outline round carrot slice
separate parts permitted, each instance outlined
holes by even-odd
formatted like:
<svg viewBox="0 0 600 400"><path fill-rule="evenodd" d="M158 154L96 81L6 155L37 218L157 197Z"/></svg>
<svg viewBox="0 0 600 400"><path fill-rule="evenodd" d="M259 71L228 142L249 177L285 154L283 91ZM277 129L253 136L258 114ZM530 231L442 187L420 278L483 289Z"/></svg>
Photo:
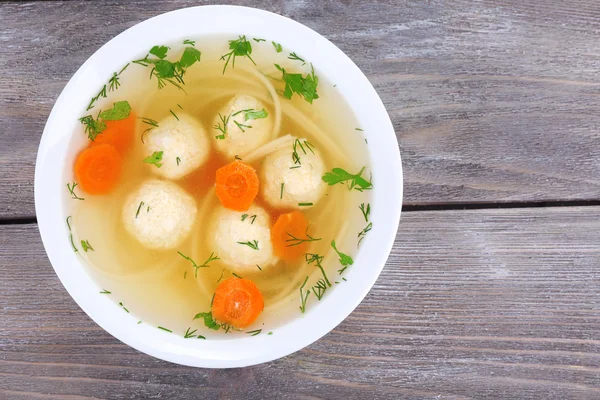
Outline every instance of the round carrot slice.
<svg viewBox="0 0 600 400"><path fill-rule="evenodd" d="M247 211L258 194L259 188L259 182L257 174L254 168L247 164L237 161L235 161L220 168L216 172L216 194L221 204L226 208L238 211Z"/></svg>
<svg viewBox="0 0 600 400"><path fill-rule="evenodd" d="M104 194L110 192L116 185L120 176L122 163L121 157L115 148L111 145L105 144L101 144L89 148L80 153L75 163L75 177L82 189L89 194Z"/></svg>
<svg viewBox="0 0 600 400"><path fill-rule="evenodd" d="M115 147L116 150L121 154L123 154L131 148L134 138L136 122L136 118L134 113L130 111L130 115L126 119L115 121L105 121L106 129L99 134L91 144L92 147L103 144L109 144Z"/></svg>
<svg viewBox="0 0 600 400"><path fill-rule="evenodd" d="M253 281L246 279L241 279L234 276L223 281L216 289L212 305L212 315L218 322L229 324L237 328L243 328L252 324L262 312L264 308L264 301L263 296Z"/></svg>
<svg viewBox="0 0 600 400"><path fill-rule="evenodd" d="M289 213L281 214L271 229L271 240L274 252L277 256L287 261L292 260L306 253L309 244L300 240L306 238L306 231L308 227L308 221L302 212L298 211L294 211ZM294 238L301 239L296 241Z"/></svg>

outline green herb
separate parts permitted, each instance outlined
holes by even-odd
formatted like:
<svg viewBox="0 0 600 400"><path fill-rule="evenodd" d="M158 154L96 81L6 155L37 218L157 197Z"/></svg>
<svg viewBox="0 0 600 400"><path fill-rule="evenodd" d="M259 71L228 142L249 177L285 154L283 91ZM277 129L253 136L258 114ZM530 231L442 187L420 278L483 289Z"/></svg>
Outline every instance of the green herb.
<svg viewBox="0 0 600 400"><path fill-rule="evenodd" d="M239 157L239 155L235 155L235 159L241 161L242 159L243 158Z"/></svg>
<svg viewBox="0 0 600 400"><path fill-rule="evenodd" d="M357 237L359 238L357 245L358 248L358 246L364 238L368 232L372 229L372 222L369 222L367 226L360 232L359 232Z"/></svg>
<svg viewBox="0 0 600 400"><path fill-rule="evenodd" d="M212 126L214 127L212 128L222 132L223 133L214 137L217 139L225 139L225 137L227 133L227 128L231 115L227 115L226 117L223 116L219 113L220 122L216 125Z"/></svg>
<svg viewBox="0 0 600 400"><path fill-rule="evenodd" d="M344 277L342 277L343 282L344 281L346 281L348 280Z"/></svg>
<svg viewBox="0 0 600 400"><path fill-rule="evenodd" d="M214 252L212 252L208 259L202 264L201 265L197 265L191 258L178 251L178 254L184 258L192 263L193 268L195 268L195 277L197 278L198 269L201 268L208 268L209 266L208 264L213 261L221 259L219 257L214 255Z"/></svg>
<svg viewBox="0 0 600 400"><path fill-rule="evenodd" d="M69 231L71 231L71 226L69 222L69 219L73 218L71 217L73 216L68 216L66 219L66 221Z"/></svg>
<svg viewBox="0 0 600 400"><path fill-rule="evenodd" d="M255 336L261 333L262 331L262 329L256 329L258 330L254 330L246 332L246 333L252 335L250 336Z"/></svg>
<svg viewBox="0 0 600 400"><path fill-rule="evenodd" d="M282 72L282 78L286 85L282 94L284 98L291 99L294 92L296 93L304 98L308 103L312 104L314 100L319 98L317 92L318 78L315 74L314 68L311 63L311 72L304 77L298 73L288 73L284 68L275 63L275 67Z"/></svg>
<svg viewBox="0 0 600 400"><path fill-rule="evenodd" d="M326 283L323 279L319 279L321 280L318 280L316 285L312 287L312 290L318 300L321 300L328 287Z"/></svg>
<svg viewBox="0 0 600 400"><path fill-rule="evenodd" d="M368 142L366 138L364 139L366 144L368 144Z"/></svg>
<svg viewBox="0 0 600 400"><path fill-rule="evenodd" d="M305 64L305 60L298 56L296 53L293 52L289 54L288 59L294 60L295 61L299 61L303 63L303 65Z"/></svg>
<svg viewBox="0 0 600 400"><path fill-rule="evenodd" d="M79 118L79 120L84 126L85 124L84 132L90 140L94 141L98 134L99 134L106 129L106 125L102 120L94 119L92 115L88 115L83 117Z"/></svg>
<svg viewBox="0 0 600 400"><path fill-rule="evenodd" d="M259 250L258 243L258 241L257 240L242 242L237 242L238 244L245 245L253 249L254 250Z"/></svg>
<svg viewBox="0 0 600 400"><path fill-rule="evenodd" d="M105 121L114 121L126 119L130 115L131 109L130 104L126 101L121 101L113 103L113 108L100 112L99 117L100 118Z"/></svg>
<svg viewBox="0 0 600 400"><path fill-rule="evenodd" d="M242 124L234 120L235 125L243 132L245 132L245 129L243 128L252 128L252 126L248 125Z"/></svg>
<svg viewBox="0 0 600 400"><path fill-rule="evenodd" d="M331 245L334 250L335 250L339 257L339 260L340 264L345 268L343 268L339 270L338 271L339 274L343 273L347 267L353 264L353 259L349 256L339 251L336 246L335 240L332 240Z"/></svg>
<svg viewBox="0 0 600 400"><path fill-rule="evenodd" d="M142 322L140 319L137 323L137 324L141 324Z"/></svg>
<svg viewBox="0 0 600 400"><path fill-rule="evenodd" d="M122 302L119 302L119 304L128 314L129 312L129 310L124 306Z"/></svg>
<svg viewBox="0 0 600 400"><path fill-rule="evenodd" d="M210 329L214 330L218 330L221 328L221 324L218 323L213 319L212 312L201 312L203 313L199 313L194 316L193 320L199 319L203 319L205 326Z"/></svg>
<svg viewBox="0 0 600 400"><path fill-rule="evenodd" d="M313 253L306 253L305 256L305 260L308 265L312 265L314 263L321 271L324 279L326 283L330 288L332 285L329 280L321 263L324 258L324 256L320 256L319 254Z"/></svg>
<svg viewBox="0 0 600 400"><path fill-rule="evenodd" d="M305 202L307 203L298 203L298 206L302 207L305 206L313 206L313 203L309 202Z"/></svg>
<svg viewBox="0 0 600 400"><path fill-rule="evenodd" d="M88 250L94 251L93 247L90 244L88 240L81 240L81 245L84 252L88 252Z"/></svg>
<svg viewBox="0 0 600 400"><path fill-rule="evenodd" d="M188 45L195 46L195 41L189 40L190 39L185 39L183 42L183 44Z"/></svg>
<svg viewBox="0 0 600 400"><path fill-rule="evenodd" d="M262 271L262 268L257 264L256 263L257 268Z"/></svg>
<svg viewBox="0 0 600 400"><path fill-rule="evenodd" d="M158 122L154 120L149 118L141 117L137 117L142 120L142 122L151 126L144 130L144 131L141 136L142 143L144 143L144 135L151 130L156 127L159 127Z"/></svg>
<svg viewBox="0 0 600 400"><path fill-rule="evenodd" d="M232 58L232 68L235 68L235 60L237 56L247 57L255 66L256 64L252 58L251 59L252 47L251 42L247 41L245 35L240 35L237 40L229 40L229 46L230 52L223 55L220 59L222 60L226 60L223 70L223 74L224 74L229 63Z"/></svg>
<svg viewBox="0 0 600 400"><path fill-rule="evenodd" d="M179 61L172 62L165 59L169 48L165 46L154 46L144 58L132 62L147 67L152 66L149 78L156 77L159 89L164 88L168 82L183 91L182 85L185 84L183 77L187 69L201 59L201 52L192 47L186 47ZM152 55L158 58L150 58L150 55Z"/></svg>
<svg viewBox="0 0 600 400"><path fill-rule="evenodd" d="M248 109L239 111L231 115L235 116L238 114L243 113L244 117L244 121L260 119L267 118L269 114L268 113L264 108L260 110L250 109Z"/></svg>
<svg viewBox="0 0 600 400"><path fill-rule="evenodd" d="M361 203L361 204L359 207L364 217L366 222L369 222L369 218L371 210L370 205L370 203L367 203L366 209L364 203Z"/></svg>
<svg viewBox="0 0 600 400"><path fill-rule="evenodd" d="M181 161L180 157L176 157L176 162L178 167L179 166Z"/></svg>
<svg viewBox="0 0 600 400"><path fill-rule="evenodd" d="M291 247L299 245L306 242L320 241L322 239L320 238L315 238L311 236L307 233L309 227L308 226L305 232L305 238L300 238L293 235L288 232L285 233L291 238L287 239L286 238L287 245L285 246L290 247Z"/></svg>
<svg viewBox="0 0 600 400"><path fill-rule="evenodd" d="M188 270L184 271L184 279L186 279L187 275L187 271Z"/></svg>
<svg viewBox="0 0 600 400"><path fill-rule="evenodd" d="M333 86L334 88L337 87L337 84L334 84Z"/></svg>
<svg viewBox="0 0 600 400"><path fill-rule="evenodd" d="M282 48L281 44L277 43L273 41L272 42L272 43L277 53L281 53L282 52Z"/></svg>
<svg viewBox="0 0 600 400"><path fill-rule="evenodd" d="M76 187L77 185L78 187L78 183L74 182L70 185L71 184L67 183L67 187L73 199L81 200L85 200L85 199L78 196L76 194L74 191Z"/></svg>
<svg viewBox="0 0 600 400"><path fill-rule="evenodd" d="M253 221L251 221L251 225L253 224L257 216L258 215L253 215L249 218Z"/></svg>
<svg viewBox="0 0 600 400"><path fill-rule="evenodd" d="M348 183L349 190L355 189L360 192L367 190L371 190L373 187L372 183L368 181L361 176L365 168L364 166L357 174L351 174L341 168L333 168L331 172L327 172L321 179L330 186L340 183Z"/></svg>
<svg viewBox="0 0 600 400"><path fill-rule="evenodd" d="M193 334L198 330L196 329L192 330L194 331L189 331L191 330L191 326L190 328L189 326L184 334L184 337L185 339L197 337Z"/></svg>
<svg viewBox="0 0 600 400"><path fill-rule="evenodd" d="M273 333L271 330L268 334L268 335L272 335Z"/></svg>
<svg viewBox="0 0 600 400"><path fill-rule="evenodd" d="M171 110L169 110L172 115L179 121L179 119L177 115Z"/></svg>
<svg viewBox="0 0 600 400"><path fill-rule="evenodd" d="M214 302L214 300L216 293L213 293L213 297L212 295L210 306L212 307Z"/></svg>
<svg viewBox="0 0 600 400"><path fill-rule="evenodd" d="M244 279L242 277L234 272L232 272L232 275L240 279Z"/></svg>
<svg viewBox="0 0 600 400"><path fill-rule="evenodd" d="M100 292L98 293L102 294L111 294L111 292L105 289L104 289Z"/></svg>
<svg viewBox="0 0 600 400"><path fill-rule="evenodd" d="M300 291L301 304L300 309L302 313L304 313L306 309L306 303L308 298L310 294L310 290L307 290L305 294L303 294L303 290L307 282L309 277L307 276L305 280L301 286L299 291Z"/></svg>
<svg viewBox="0 0 600 400"><path fill-rule="evenodd" d="M223 268L222 273L219 279L218 279L217 283L221 281L224 275L225 268L224 270Z"/></svg>
<svg viewBox="0 0 600 400"><path fill-rule="evenodd" d="M301 165L297 165L297 166L290 167L289 169L294 169L301 168Z"/></svg>
<svg viewBox="0 0 600 400"><path fill-rule="evenodd" d="M183 107L179 104L177 104L178 107L183 110Z"/></svg>
<svg viewBox="0 0 600 400"><path fill-rule="evenodd" d="M157 328L167 332L172 333L172 330L169 329L161 326L157 326Z"/></svg>
<svg viewBox="0 0 600 400"><path fill-rule="evenodd" d="M280 199L282 199L283 195L284 187L284 182L281 183L280 195Z"/></svg>
<svg viewBox="0 0 600 400"><path fill-rule="evenodd" d="M355 128L355 130L363 132L363 129L359 128Z"/></svg>
<svg viewBox="0 0 600 400"><path fill-rule="evenodd" d="M70 240L72 247L74 251L74 252L78 252L78 250L75 245L74 242L72 233L70 233Z"/></svg>
<svg viewBox="0 0 600 400"><path fill-rule="evenodd" d="M244 214L241 216L241 220L242 222L246 220L245 219L248 217L248 214Z"/></svg>
<svg viewBox="0 0 600 400"><path fill-rule="evenodd" d="M293 147L292 158L295 164L301 165L301 158L298 149L299 147L302 151L304 155L308 154L305 148L306 147L311 153L315 154L313 148L315 147L311 143L306 140L304 142L304 146L303 143L298 139L296 139L293 143Z"/></svg>
<svg viewBox="0 0 600 400"><path fill-rule="evenodd" d="M103 85L102 89L99 92L96 96L92 98L86 109L87 112L95 106L95 102L99 100L100 98L101 97L106 98L107 96L106 89L106 85Z"/></svg>
<svg viewBox="0 0 600 400"><path fill-rule="evenodd" d="M154 151L153 154L147 157L142 161L145 163L151 164L155 165L159 169L162 165L161 161L163 156L164 151Z"/></svg>
<svg viewBox="0 0 600 400"><path fill-rule="evenodd" d="M138 216L141 208L144 204L144 203L145 202L141 201L136 212L135 218L137 219Z"/></svg>
<svg viewBox="0 0 600 400"><path fill-rule="evenodd" d="M258 43L261 43L259 42L265 41L266 43L266 40L261 38L253 38L254 41Z"/></svg>

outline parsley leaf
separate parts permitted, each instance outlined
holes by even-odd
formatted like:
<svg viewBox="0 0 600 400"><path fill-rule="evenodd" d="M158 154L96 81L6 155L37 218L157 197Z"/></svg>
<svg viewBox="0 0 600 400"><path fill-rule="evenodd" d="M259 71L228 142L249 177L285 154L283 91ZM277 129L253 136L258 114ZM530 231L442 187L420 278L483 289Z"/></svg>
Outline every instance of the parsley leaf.
<svg viewBox="0 0 600 400"><path fill-rule="evenodd" d="M220 60L225 60L225 64L223 70L223 75L231 59L232 63L232 68L235 68L235 60L237 56L246 57L251 60L254 65L257 65L251 57L252 49L251 43L247 40L245 35L240 35L237 40L229 40L229 48L231 51L221 56Z"/></svg>
<svg viewBox="0 0 600 400"><path fill-rule="evenodd" d="M152 47L149 52L150 54L154 55L160 59L164 59L166 56L169 49L167 46L158 46L158 45Z"/></svg>
<svg viewBox="0 0 600 400"><path fill-rule="evenodd" d="M349 190L355 189L360 192L367 190L371 190L373 187L372 183L368 181L361 176L365 168L364 166L357 174L352 174L348 172L341 168L333 168L331 172L327 172L321 179L330 186L340 183L348 182L348 186Z"/></svg>
<svg viewBox="0 0 600 400"><path fill-rule="evenodd" d="M281 44L277 43L273 41L272 42L272 43L277 53L281 53L282 52L282 48Z"/></svg>
<svg viewBox="0 0 600 400"><path fill-rule="evenodd" d="M88 250L94 251L93 247L91 245L88 240L81 240L81 245L84 252L88 252Z"/></svg>
<svg viewBox="0 0 600 400"><path fill-rule="evenodd" d="M264 108L261 110L256 110L252 109L248 110L244 110L244 119L245 121L259 119L267 118L268 117L268 113Z"/></svg>
<svg viewBox="0 0 600 400"><path fill-rule="evenodd" d="M113 108L103 111L99 114L99 118L108 121L114 121L126 119L130 115L131 107L127 101L121 101L113 103Z"/></svg>
<svg viewBox="0 0 600 400"><path fill-rule="evenodd" d="M311 72L304 77L299 73L288 73L284 68L275 63L275 67L282 72L282 78L286 85L283 93L283 97L290 100L294 92L303 97L308 103L312 104L314 100L319 98L317 92L318 78L315 74L314 68L311 63Z"/></svg>
<svg viewBox="0 0 600 400"><path fill-rule="evenodd" d="M163 165L161 163L164 151L154 151L153 154L147 157L142 161L145 163L152 164L159 168Z"/></svg>
<svg viewBox="0 0 600 400"><path fill-rule="evenodd" d="M343 268L337 271L341 274L348 266L349 266L353 264L353 259L349 256L339 251L336 246L335 240L332 240L331 245L332 247L336 252L340 258L339 259L340 264L345 268Z"/></svg>
<svg viewBox="0 0 600 400"><path fill-rule="evenodd" d="M193 320L199 319L203 319L205 326L213 330L219 330L221 327L221 325L215 321L212 315L212 312L202 312L204 313L199 313L194 316Z"/></svg>
<svg viewBox="0 0 600 400"><path fill-rule="evenodd" d="M193 47L186 47L183 53L179 62L179 67L185 70L187 68L191 66L195 63L200 61L201 57L201 52Z"/></svg>

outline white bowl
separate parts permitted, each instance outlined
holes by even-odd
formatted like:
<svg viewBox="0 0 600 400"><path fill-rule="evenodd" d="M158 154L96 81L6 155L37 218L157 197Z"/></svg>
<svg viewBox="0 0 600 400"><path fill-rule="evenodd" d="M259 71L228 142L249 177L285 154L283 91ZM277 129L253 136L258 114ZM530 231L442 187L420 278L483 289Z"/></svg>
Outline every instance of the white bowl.
<svg viewBox="0 0 600 400"><path fill-rule="evenodd" d="M334 328L355 309L374 284L384 265L391 250L399 223L402 199L402 169L397 140L387 112L373 87L355 64L337 47L308 27L276 14L256 9L232 6L203 6L178 10L160 15L133 26L106 43L83 64L68 83L56 102L45 127L37 156L35 179L35 204L40 233L48 256L59 278L71 296L88 315L110 334L133 348L158 358L185 365L214 368L241 367L270 361L290 354L314 342ZM189 340L145 324L137 325L133 316L123 312L109 297L98 294L101 289L87 273L82 260L72 251L65 222L65 204L69 197L64 179L65 171L72 169L73 155L69 145L83 107L111 75L135 55L144 53L155 44L218 34L235 36L240 33L274 40L311 60L321 76L337 83L337 88L353 110L368 140L374 184L371 203L373 228L362 243L354 264L347 272L347 282L337 286L318 306L308 310L304 316L276 329L273 335L262 335L224 340Z"/></svg>

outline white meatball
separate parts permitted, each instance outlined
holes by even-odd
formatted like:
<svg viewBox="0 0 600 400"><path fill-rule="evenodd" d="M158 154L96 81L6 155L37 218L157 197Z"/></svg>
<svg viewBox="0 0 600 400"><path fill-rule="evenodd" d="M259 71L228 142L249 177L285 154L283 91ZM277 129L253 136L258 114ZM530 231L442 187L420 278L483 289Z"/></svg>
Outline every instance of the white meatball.
<svg viewBox="0 0 600 400"><path fill-rule="evenodd" d="M266 108L263 103L254 97L247 95L236 95L219 111L220 115L215 116L214 122L213 126L219 126L223 127L223 122L221 118L229 118L226 127L226 135L215 129L213 137L216 149L228 158L232 159L237 155L244 154L254 150L264 144L269 140L273 127L273 117L270 113L266 118L245 118L253 116L246 111L261 111ZM224 136L224 138L216 138L219 136Z"/></svg>
<svg viewBox="0 0 600 400"><path fill-rule="evenodd" d="M158 122L158 126L145 134L143 148L144 156L149 156L156 152L163 152L160 169L155 165L148 165L152 172L160 176L175 180L179 179L201 166L207 160L210 150L210 144L205 130L196 119L180 111L176 117L171 115Z"/></svg>
<svg viewBox="0 0 600 400"><path fill-rule="evenodd" d="M176 184L169 181L151 179L145 182L129 195L124 204L122 212L122 219L126 230L147 248L161 250L172 249L182 242L189 234L196 218L197 209L194 199Z"/></svg>
<svg viewBox="0 0 600 400"><path fill-rule="evenodd" d="M275 260L270 237L270 221L269 216L265 210L253 204L247 211L239 212L227 209L221 206L217 208L210 225L212 234L212 246L223 262L227 264L235 271L241 274L258 271L257 264L263 269L273 264Z"/></svg>
<svg viewBox="0 0 600 400"><path fill-rule="evenodd" d="M300 146L296 146L296 153L298 157L293 156L293 147L287 147L279 150L266 157L261 170L261 190L263 198L273 207L283 208L304 209L314 207L323 195L327 185L321 180L325 172L325 164L318 151L313 147L303 145L304 151Z"/></svg>

